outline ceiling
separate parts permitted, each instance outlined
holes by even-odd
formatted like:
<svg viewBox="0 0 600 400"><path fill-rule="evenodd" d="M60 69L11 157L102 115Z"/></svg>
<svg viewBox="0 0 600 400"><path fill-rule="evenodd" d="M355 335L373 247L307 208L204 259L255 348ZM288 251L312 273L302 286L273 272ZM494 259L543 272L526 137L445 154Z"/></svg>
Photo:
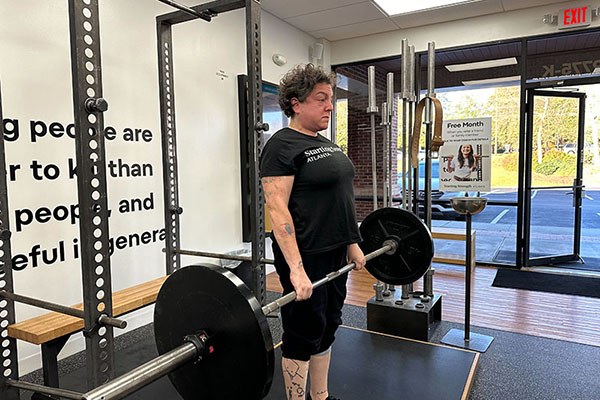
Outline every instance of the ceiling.
<svg viewBox="0 0 600 400"><path fill-rule="evenodd" d="M392 17L389 17L376 7L371 0L262 0L260 5L263 9L299 29L319 39L323 38L332 41L404 29L484 15L500 13L544 5L565 2L561 0L468 0L457 5Z"/></svg>
<svg viewBox="0 0 600 400"><path fill-rule="evenodd" d="M372 0L258 0L263 10L281 19L318 39L333 41L416 27L479 16L503 13L565 2L565 0L466 0L457 5L392 17L388 17L373 4ZM494 43L490 43L436 51L436 87L463 87L464 80L479 81L491 78L515 77L521 74L522 40L517 39ZM600 56L600 30L571 32L549 37L532 38L527 41L527 79L555 77L565 74L563 66L595 65ZM518 63L513 65L465 71L458 74L449 73L445 67L449 65L497 59L514 57ZM400 68L400 60L399 56L336 67L343 68L364 67L373 64L380 73L397 72ZM190 7L198 6L198 0L176 0L175 3ZM421 69L427 69L426 53L421 56ZM591 71L575 71L575 76L589 75ZM221 0L233 3L240 0ZM421 73L422 78L426 80L426 74ZM400 75L396 74L394 78L400 80Z"/></svg>

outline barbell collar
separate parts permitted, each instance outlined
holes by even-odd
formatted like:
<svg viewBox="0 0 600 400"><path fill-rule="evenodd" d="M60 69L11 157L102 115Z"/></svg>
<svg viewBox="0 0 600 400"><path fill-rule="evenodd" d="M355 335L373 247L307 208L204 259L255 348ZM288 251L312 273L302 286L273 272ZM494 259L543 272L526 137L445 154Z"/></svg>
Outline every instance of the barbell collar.
<svg viewBox="0 0 600 400"><path fill-rule="evenodd" d="M188 343L192 343L196 348L196 362L200 362L202 360L207 349L207 343L209 340L209 335L204 331L199 332L199 333L191 335L186 335L184 338L184 342ZM213 351L212 346L208 344L209 350L209 355Z"/></svg>
<svg viewBox="0 0 600 400"><path fill-rule="evenodd" d="M383 243L382 251L384 247L390 247L390 249L389 250L385 252L385 254L390 255L394 255L398 248L398 243L396 240L392 239L386 239Z"/></svg>
<svg viewBox="0 0 600 400"><path fill-rule="evenodd" d="M287 294L264 306L262 310L265 315L268 315L295 300L297 295L296 291L293 291ZM356 263L350 263L338 270L331 272L324 277L312 283L312 288L314 289L350 271L356 267ZM365 256L365 260L368 261L381 255L390 252L395 252L398 245L394 239L387 239L383 247L370 253Z"/></svg>
<svg viewBox="0 0 600 400"><path fill-rule="evenodd" d="M129 372L86 393L80 398L84 400L116 400L121 399L130 394L151 383L192 360L198 358L198 349L193 343L188 342L168 352L153 359Z"/></svg>

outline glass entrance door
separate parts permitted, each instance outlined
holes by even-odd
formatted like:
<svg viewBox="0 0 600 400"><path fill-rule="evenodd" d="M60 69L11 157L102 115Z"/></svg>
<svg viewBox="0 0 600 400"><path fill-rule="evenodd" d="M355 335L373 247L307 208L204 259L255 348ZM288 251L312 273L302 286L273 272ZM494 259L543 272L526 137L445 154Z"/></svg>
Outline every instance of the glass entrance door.
<svg viewBox="0 0 600 400"><path fill-rule="evenodd" d="M583 188L582 176L583 170L583 157L585 102L585 93L530 89L527 93L527 120L525 146L525 168L523 200L523 244L522 253L524 266L547 265L580 261L581 211Z"/></svg>

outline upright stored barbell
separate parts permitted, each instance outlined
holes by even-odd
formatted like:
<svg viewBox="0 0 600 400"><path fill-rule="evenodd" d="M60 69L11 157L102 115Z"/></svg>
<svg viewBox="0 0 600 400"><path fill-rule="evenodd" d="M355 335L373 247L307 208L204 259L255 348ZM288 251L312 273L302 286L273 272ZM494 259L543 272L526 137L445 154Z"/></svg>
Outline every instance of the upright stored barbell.
<svg viewBox="0 0 600 400"><path fill-rule="evenodd" d="M266 316L296 299L296 292L291 292L262 307L247 286L230 271L212 264L198 264L179 269L169 276L161 288L157 298L154 316L154 333L159 356L127 373L86 393L82 393L80 398L86 400L118 400L167 374L183 399L257 400L265 397L270 389L274 370L274 346ZM400 285L415 282L429 269L433 255L433 240L430 232L420 219L409 211L393 208L383 208L370 213L359 226L363 240L361 247L367 260L366 268L376 278L388 284ZM351 263L313 282L313 288L317 288L355 268L355 263Z"/></svg>

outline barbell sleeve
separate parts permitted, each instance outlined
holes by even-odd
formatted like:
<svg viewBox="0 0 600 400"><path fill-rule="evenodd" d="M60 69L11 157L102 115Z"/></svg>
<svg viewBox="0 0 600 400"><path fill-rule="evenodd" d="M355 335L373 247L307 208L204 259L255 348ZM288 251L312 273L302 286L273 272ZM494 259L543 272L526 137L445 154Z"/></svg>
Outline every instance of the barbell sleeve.
<svg viewBox="0 0 600 400"><path fill-rule="evenodd" d="M268 315L295 300L297 295L296 291L293 291L283 296L282 296L274 301L263 306L262 310L265 315ZM340 269L332 272L328 274L324 277L312 283L312 288L314 289L350 271L356 267L355 263L350 263ZM365 256L365 260L368 261L385 253L395 251L398 245L394 240L385 241L386 244L381 248L370 253Z"/></svg>
<svg viewBox="0 0 600 400"><path fill-rule="evenodd" d="M82 400L118 400L132 393L166 375L183 365L198 357L198 348L192 342L188 342L141 365L133 370L90 391L84 394Z"/></svg>

